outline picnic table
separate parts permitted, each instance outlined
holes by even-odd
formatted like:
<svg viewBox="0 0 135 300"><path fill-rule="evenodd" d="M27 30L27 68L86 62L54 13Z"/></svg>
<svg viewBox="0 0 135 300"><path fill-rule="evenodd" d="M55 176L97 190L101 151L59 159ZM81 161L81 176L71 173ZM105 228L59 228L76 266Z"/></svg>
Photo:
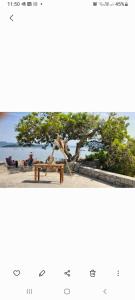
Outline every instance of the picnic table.
<svg viewBox="0 0 135 300"><path fill-rule="evenodd" d="M34 164L34 177L35 181L40 181L40 171L45 168L46 169L54 169L59 171L60 177L60 184L63 183L64 179L64 164L56 164L40 163L36 163L38 164Z"/></svg>

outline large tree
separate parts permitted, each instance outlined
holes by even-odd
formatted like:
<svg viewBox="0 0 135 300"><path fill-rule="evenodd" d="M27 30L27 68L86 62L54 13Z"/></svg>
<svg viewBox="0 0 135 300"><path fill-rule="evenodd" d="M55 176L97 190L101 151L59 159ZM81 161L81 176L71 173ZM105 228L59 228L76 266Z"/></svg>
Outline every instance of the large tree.
<svg viewBox="0 0 135 300"><path fill-rule="evenodd" d="M102 143L104 146L106 150L111 151L112 145L116 139L117 140L121 143L124 144L125 144L129 138L128 130L129 122L128 123L129 118L126 116L120 116L116 113L110 113L107 119L102 122L102 125L100 131Z"/></svg>
<svg viewBox="0 0 135 300"><path fill-rule="evenodd" d="M108 118L103 121L99 131L100 132L99 139L94 145L94 151L96 152L95 155L91 155L90 154L89 159L99 158L102 168L107 170L110 171L127 175L131 176L135 176L135 140L129 136L128 129L129 122L129 118L128 117L119 115L115 113L110 113L108 117ZM90 149L92 149L93 145L91 141L90 144Z"/></svg>
<svg viewBox="0 0 135 300"><path fill-rule="evenodd" d="M70 113L52 112L45 112L41 113L33 112L23 117L19 122L16 128L17 134L17 140L19 144L24 146L28 145L30 146L34 143L42 144L45 147L49 145L53 146L54 141L58 134L64 140L68 143L68 141L73 140L77 140L75 154L72 156L68 147L67 146L65 151L69 161L78 161L80 154L80 149L92 138L96 135L100 127L100 120L98 115L87 113L86 112L80 113L74 113L68 112Z"/></svg>

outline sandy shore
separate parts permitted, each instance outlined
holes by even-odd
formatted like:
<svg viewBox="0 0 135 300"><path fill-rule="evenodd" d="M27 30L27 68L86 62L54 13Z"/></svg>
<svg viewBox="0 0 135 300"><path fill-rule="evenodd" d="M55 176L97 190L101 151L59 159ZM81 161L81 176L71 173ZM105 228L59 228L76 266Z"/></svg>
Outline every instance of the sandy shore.
<svg viewBox="0 0 135 300"><path fill-rule="evenodd" d="M24 172L17 169L7 170L8 169L4 165L0 165L0 187L3 188L106 188L111 187L110 185L78 174L73 174L72 176L65 174L64 176L64 180L63 184L59 184L59 173L55 172L48 172L46 177L45 174L41 172L41 177L40 182L35 182L34 179L34 172L32 171L24 171Z"/></svg>

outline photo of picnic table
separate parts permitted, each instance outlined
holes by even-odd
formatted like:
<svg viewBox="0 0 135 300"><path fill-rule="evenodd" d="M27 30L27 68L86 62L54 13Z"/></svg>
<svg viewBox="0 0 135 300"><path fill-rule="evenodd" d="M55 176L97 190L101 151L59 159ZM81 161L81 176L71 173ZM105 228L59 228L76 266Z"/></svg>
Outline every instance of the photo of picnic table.
<svg viewBox="0 0 135 300"><path fill-rule="evenodd" d="M60 184L63 183L64 179L64 164L55 164L41 163L37 163L39 164L34 164L34 177L35 181L40 181L40 171L45 168L47 171L47 169L51 170L55 169L55 170L59 171L60 177Z"/></svg>

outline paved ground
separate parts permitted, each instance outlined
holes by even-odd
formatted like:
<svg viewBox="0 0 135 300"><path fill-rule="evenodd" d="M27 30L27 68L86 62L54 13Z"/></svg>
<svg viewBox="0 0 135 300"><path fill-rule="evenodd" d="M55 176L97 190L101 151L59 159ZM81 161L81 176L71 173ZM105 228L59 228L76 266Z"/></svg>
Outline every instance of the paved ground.
<svg viewBox="0 0 135 300"><path fill-rule="evenodd" d="M8 171L3 168L0 168L0 187L3 188L9 188L7 187L14 188L65 188L106 188L113 187L108 184L80 175L76 174L71 175L73 176L65 175L64 178L64 183L62 184L59 183L59 173L51 172L52 173L47 172L47 176L46 177L44 173L41 173L41 178L40 182L35 182L34 179L34 172L32 171L20 172L16 171L16 172L12 171Z"/></svg>

